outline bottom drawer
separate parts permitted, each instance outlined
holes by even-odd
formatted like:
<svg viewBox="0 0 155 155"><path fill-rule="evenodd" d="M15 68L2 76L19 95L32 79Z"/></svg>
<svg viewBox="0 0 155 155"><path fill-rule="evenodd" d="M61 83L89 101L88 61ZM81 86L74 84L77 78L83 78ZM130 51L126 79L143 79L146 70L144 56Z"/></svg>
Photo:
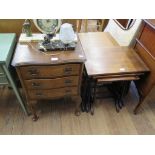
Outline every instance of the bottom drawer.
<svg viewBox="0 0 155 155"><path fill-rule="evenodd" d="M78 95L78 87L67 87L65 88L54 89L46 90L29 90L28 93L30 99L37 99L35 100L39 99L43 99L56 98L62 97L68 95Z"/></svg>
<svg viewBox="0 0 155 155"><path fill-rule="evenodd" d="M4 76L0 76L0 85L4 85L8 84L8 81L6 77Z"/></svg>

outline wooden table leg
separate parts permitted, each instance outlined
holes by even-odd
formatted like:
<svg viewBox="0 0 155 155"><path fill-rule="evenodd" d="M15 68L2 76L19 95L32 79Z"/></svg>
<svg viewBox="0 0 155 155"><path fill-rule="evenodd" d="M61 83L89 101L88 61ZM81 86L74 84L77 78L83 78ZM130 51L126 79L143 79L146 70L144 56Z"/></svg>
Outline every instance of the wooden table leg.
<svg viewBox="0 0 155 155"><path fill-rule="evenodd" d="M37 101L34 100L32 101L33 100L29 101L30 108L33 116L32 119L33 121L37 121L39 117L37 114L36 110L36 106L35 108Z"/></svg>
<svg viewBox="0 0 155 155"><path fill-rule="evenodd" d="M76 99L76 103L77 101L76 105L75 114L76 116L80 116L81 114L81 103L82 101L81 96L77 96Z"/></svg>
<svg viewBox="0 0 155 155"><path fill-rule="evenodd" d="M139 102L135 108L134 111L135 116L137 114L139 109L145 98L142 96L139 97Z"/></svg>

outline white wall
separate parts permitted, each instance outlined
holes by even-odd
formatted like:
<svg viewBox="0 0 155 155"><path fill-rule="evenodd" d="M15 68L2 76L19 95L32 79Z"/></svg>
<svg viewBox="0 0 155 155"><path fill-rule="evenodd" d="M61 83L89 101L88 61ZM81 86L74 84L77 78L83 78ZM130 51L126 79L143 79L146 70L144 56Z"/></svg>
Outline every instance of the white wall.
<svg viewBox="0 0 155 155"><path fill-rule="evenodd" d="M132 27L128 30L123 30L116 24L114 20L110 19L108 24L104 31L107 32L109 32L121 46L129 46L130 43L136 32L140 25L142 21L141 19L137 19Z"/></svg>

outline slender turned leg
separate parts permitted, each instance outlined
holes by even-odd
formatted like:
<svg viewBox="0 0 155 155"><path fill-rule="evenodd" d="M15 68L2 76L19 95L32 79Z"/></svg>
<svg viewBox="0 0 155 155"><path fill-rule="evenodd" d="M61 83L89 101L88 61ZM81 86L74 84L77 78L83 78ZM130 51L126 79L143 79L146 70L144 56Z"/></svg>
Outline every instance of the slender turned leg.
<svg viewBox="0 0 155 155"><path fill-rule="evenodd" d="M78 96L76 97L77 101L76 107L75 111L75 114L76 116L80 116L81 114L81 104L82 100L80 96Z"/></svg>
<svg viewBox="0 0 155 155"><path fill-rule="evenodd" d="M139 101L139 102L135 108L134 111L135 116L136 115L142 103L143 103L144 97L140 96Z"/></svg>
<svg viewBox="0 0 155 155"><path fill-rule="evenodd" d="M37 101L30 101L30 108L33 116L32 119L33 121L37 121L39 117L36 112L36 110L35 106Z"/></svg>

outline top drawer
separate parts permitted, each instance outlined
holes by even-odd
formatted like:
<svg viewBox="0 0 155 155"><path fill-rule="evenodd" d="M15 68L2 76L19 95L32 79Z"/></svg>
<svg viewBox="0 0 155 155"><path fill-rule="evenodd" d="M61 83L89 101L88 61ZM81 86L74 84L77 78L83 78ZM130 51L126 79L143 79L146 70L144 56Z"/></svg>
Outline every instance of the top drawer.
<svg viewBox="0 0 155 155"><path fill-rule="evenodd" d="M77 75L79 75L80 71L80 69L81 65L79 64L65 64L63 65L47 66L28 66L20 67L20 71L22 75L23 78L25 79L42 78L52 78L64 76Z"/></svg>

